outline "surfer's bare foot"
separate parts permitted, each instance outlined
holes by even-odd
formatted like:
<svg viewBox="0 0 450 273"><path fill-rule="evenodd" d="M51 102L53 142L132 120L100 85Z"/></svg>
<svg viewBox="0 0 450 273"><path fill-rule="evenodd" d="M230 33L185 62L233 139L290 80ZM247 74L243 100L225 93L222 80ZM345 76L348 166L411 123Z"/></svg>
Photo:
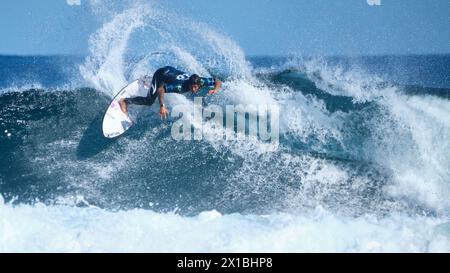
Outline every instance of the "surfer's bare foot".
<svg viewBox="0 0 450 273"><path fill-rule="evenodd" d="M128 109L127 109L128 107L127 102L126 104L125 99L120 99L119 102L120 107L123 113L125 113L128 117Z"/></svg>

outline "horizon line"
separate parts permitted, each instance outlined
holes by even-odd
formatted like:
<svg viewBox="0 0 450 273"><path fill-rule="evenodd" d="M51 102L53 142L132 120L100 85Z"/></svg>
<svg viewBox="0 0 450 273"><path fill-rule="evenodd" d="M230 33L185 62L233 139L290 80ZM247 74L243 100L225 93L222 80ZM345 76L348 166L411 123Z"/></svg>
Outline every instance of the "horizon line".
<svg viewBox="0 0 450 273"><path fill-rule="evenodd" d="M369 54L350 55L340 54L328 54L324 55L316 54L257 54L251 54L244 56L247 58L260 58L265 57L288 58L294 58L298 57L305 58L338 58L342 57L349 58L374 57L394 57L431 56L450 56L450 52L446 53L407 53L397 54L391 53ZM66 54L62 54L58 53L52 54L4 54L0 53L0 57L56 57L86 58L90 55ZM138 55L132 57L138 57Z"/></svg>

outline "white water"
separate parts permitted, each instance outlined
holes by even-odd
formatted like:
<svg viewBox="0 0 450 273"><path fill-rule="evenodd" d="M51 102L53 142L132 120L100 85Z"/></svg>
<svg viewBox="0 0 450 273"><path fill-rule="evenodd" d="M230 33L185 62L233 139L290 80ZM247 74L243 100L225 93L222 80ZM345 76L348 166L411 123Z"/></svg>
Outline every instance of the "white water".
<svg viewBox="0 0 450 273"><path fill-rule="evenodd" d="M398 88L393 86L378 87L382 79L364 74L360 71L345 71L338 67L329 67L316 60L305 64L305 70L320 88L332 94L352 97L356 103L371 101L377 103L387 111L387 116L376 117L370 121L374 132L373 142L367 144L365 148L370 159L391 170L394 178L393 183L387 186L385 190L388 195L398 198L404 198L414 203L423 205L446 215L450 212L450 118L450 101L431 96L409 96L402 94Z"/></svg>
<svg viewBox="0 0 450 273"><path fill-rule="evenodd" d="M138 209L129 211L111 212L95 208L81 208L65 206L21 205L13 207L2 202L0 206L0 252L191 252L450 252L450 223L439 219L420 217L412 218L400 215L393 215L380 219L368 216L356 218L338 217L319 208L307 215L278 214L266 215L242 215L238 214L222 215L215 211L204 212L194 217L183 217L172 213L162 214Z"/></svg>

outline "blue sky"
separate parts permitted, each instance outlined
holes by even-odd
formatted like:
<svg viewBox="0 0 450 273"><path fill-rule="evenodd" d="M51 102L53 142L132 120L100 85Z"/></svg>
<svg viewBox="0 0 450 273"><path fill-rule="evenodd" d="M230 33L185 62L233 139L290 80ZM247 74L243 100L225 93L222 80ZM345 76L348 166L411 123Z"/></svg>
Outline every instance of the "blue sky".
<svg viewBox="0 0 450 273"><path fill-rule="evenodd" d="M306 55L349 55L450 53L450 0L369 0L380 1L381 5L369 5L366 0L217 0L179 0L163 1L153 0L168 8L179 10L182 15L204 22L227 34L239 44L248 55L280 55L288 53L300 53ZM100 19L95 19L86 7L86 0L80 0L81 4L69 6L65 0L5 0L0 3L0 54L74 54L81 55L86 53L88 37L99 25Z"/></svg>

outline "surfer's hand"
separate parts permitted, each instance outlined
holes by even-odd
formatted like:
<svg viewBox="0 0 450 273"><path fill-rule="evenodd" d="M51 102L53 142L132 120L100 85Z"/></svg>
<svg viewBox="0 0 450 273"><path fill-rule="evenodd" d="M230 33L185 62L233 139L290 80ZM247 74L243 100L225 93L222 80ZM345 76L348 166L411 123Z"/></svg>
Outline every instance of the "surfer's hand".
<svg viewBox="0 0 450 273"><path fill-rule="evenodd" d="M159 112L161 119L163 119L167 118L167 117L169 113L169 111L163 106L160 107L160 112Z"/></svg>
<svg viewBox="0 0 450 273"><path fill-rule="evenodd" d="M222 85L222 82L220 80L216 79L215 78L214 88L208 92L208 95L212 95L218 92L220 89Z"/></svg>
<svg viewBox="0 0 450 273"><path fill-rule="evenodd" d="M212 95L218 92L218 91L219 90L213 89L209 91L208 94L208 95Z"/></svg>

